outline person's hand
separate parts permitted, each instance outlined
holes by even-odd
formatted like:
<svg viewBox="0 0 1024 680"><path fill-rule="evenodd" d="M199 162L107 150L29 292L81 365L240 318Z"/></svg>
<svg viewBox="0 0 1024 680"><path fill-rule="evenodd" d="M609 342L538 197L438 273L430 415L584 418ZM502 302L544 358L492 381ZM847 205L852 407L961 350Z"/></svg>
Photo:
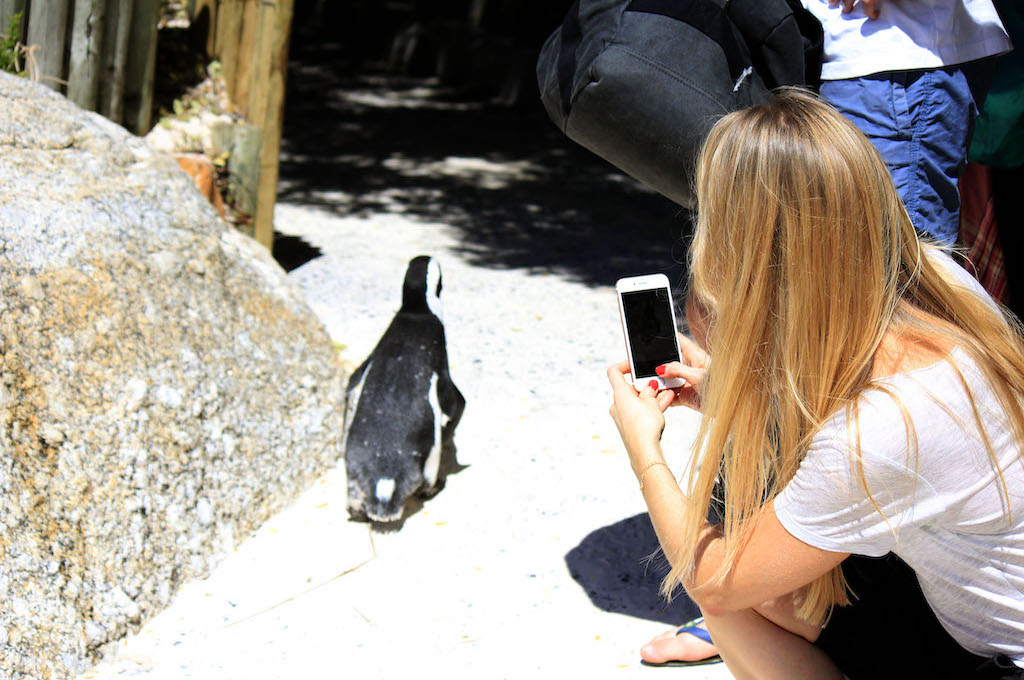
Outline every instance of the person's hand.
<svg viewBox="0 0 1024 680"><path fill-rule="evenodd" d="M673 390L657 391L650 385L646 385L638 392L626 378L630 370L627 360L608 368L607 375L613 391L613 403L608 410L617 427L628 454L634 471L638 474L650 463L664 461L659 442L665 425L664 411L676 400ZM657 385L656 381L651 381L652 385Z"/></svg>
<svg viewBox="0 0 1024 680"><path fill-rule="evenodd" d="M658 374L664 379L678 378L685 381L685 386L673 389L675 396L672 405L686 406L695 410L700 410L700 387L704 379L711 357L693 341L682 334L678 334L679 342L683 362L672 362L657 368Z"/></svg>
<svg viewBox="0 0 1024 680"><path fill-rule="evenodd" d="M868 18L873 19L878 19L880 11L878 7L880 0L860 0L863 7L864 11ZM830 7L835 7L841 4L843 13L850 13L853 9L856 0L829 0Z"/></svg>

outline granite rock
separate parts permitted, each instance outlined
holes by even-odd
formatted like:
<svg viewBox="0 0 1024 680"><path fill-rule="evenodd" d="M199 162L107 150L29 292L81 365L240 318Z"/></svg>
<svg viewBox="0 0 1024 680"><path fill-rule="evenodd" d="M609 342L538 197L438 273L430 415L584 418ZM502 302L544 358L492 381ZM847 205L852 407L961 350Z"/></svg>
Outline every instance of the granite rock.
<svg viewBox="0 0 1024 680"><path fill-rule="evenodd" d="M59 95L26 80L0 73L0 594L0 678L56 679L74 676L95 661L105 645L118 640L169 602L183 580L200 577L275 511L291 500L339 458L345 373L328 336L297 290L263 247L223 223L174 160L96 114L79 109Z"/></svg>

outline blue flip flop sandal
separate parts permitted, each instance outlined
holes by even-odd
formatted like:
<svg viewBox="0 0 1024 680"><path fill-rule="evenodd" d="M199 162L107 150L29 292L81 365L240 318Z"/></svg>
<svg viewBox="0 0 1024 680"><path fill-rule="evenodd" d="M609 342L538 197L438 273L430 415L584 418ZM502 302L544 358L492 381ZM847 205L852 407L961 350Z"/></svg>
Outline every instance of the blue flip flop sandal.
<svg viewBox="0 0 1024 680"><path fill-rule="evenodd" d="M722 658L718 654L704 659L691 661L673 660L657 663L641 660L642 665L654 667L678 667L697 666L714 664L722 662ZM714 644L709 632L697 626L704 621L704 617L698 617L682 625L676 632L677 636L684 633L692 635L709 644Z"/></svg>

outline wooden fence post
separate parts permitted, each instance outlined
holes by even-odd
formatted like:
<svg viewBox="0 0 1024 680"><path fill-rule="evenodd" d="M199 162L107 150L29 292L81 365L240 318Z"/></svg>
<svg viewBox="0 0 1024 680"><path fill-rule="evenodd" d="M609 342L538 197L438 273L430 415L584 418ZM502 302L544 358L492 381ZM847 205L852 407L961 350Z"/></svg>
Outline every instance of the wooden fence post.
<svg viewBox="0 0 1024 680"><path fill-rule="evenodd" d="M119 0L108 0L106 16L107 22L106 36L103 53L103 74L100 87L98 112L114 122L120 124L123 120L123 101L128 42L130 37L132 19L133 3Z"/></svg>
<svg viewBox="0 0 1024 680"><path fill-rule="evenodd" d="M261 0L245 0L242 4L242 23L240 40L238 46L238 57L233 86L229 85L234 94L234 100L252 123L262 127L262 120L257 120L255 112L250 109L249 92L261 75L259 49L263 24L262 20Z"/></svg>
<svg viewBox="0 0 1024 680"><path fill-rule="evenodd" d="M235 95L235 80L239 59L239 47L243 8L241 0L224 0L218 7L216 18L216 54L220 59L222 67L222 73L232 102L237 102Z"/></svg>
<svg viewBox="0 0 1024 680"><path fill-rule="evenodd" d="M159 13L159 0L134 0L130 33L127 48L127 55L124 90L124 126L135 134L144 135L151 126Z"/></svg>
<svg viewBox="0 0 1024 680"><path fill-rule="evenodd" d="M264 133L262 143L259 200L255 217L254 237L268 248L272 248L274 210L276 202L281 137L284 112L286 72L290 42L290 34L295 0L277 0L277 10L273 16L273 25L266 30L272 35L272 40L267 41L268 70L263 77L266 84L264 100L255 104L265 107L263 126Z"/></svg>
<svg viewBox="0 0 1024 680"><path fill-rule="evenodd" d="M72 28L67 95L68 99L84 109L95 110L97 106L100 78L102 71L102 60L106 4L105 0L76 0Z"/></svg>
<svg viewBox="0 0 1024 680"><path fill-rule="evenodd" d="M153 89L160 0L0 0L0 33L6 29L12 14L23 12L22 30L31 55L25 68L50 88L66 92L69 99L83 108L94 110L137 133L147 132L151 122Z"/></svg>
<svg viewBox="0 0 1024 680"><path fill-rule="evenodd" d="M231 178L230 183L236 206L243 212L254 216L258 213L262 140L263 132L259 127L244 123L234 125L231 153L229 160ZM248 235L255 236L254 232Z"/></svg>
<svg viewBox="0 0 1024 680"><path fill-rule="evenodd" d="M243 211L245 202L253 218L253 236L269 250L273 240L273 219L283 118L285 78L294 0L196 0L190 11L192 18L210 22L212 35L207 36L208 57L219 59L230 101L246 120L247 126L236 126L229 165L233 180L233 189L241 200Z"/></svg>
<svg viewBox="0 0 1024 680"><path fill-rule="evenodd" d="M44 1L31 2L27 28L27 44L30 48L35 45L39 45L34 52L34 58L40 80L44 85L59 91L64 81L64 56L67 43L67 33L70 4L70 0L50 0Z"/></svg>

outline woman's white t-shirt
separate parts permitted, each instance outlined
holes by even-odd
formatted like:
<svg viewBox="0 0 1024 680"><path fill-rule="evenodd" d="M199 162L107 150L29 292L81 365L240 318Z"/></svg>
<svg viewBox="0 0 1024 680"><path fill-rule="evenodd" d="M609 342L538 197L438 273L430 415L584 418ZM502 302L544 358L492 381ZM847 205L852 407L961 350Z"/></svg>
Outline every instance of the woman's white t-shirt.
<svg viewBox="0 0 1024 680"><path fill-rule="evenodd" d="M1007 655L1024 668L1024 465L996 396L973 360L959 348L950 355L956 370L947 361L877 380L859 399L857 419L842 411L830 420L815 438L796 475L775 499L775 512L786 530L801 541L824 550L874 556L894 552L915 571L926 599L944 628L966 649L981 656ZM1006 494L1002 495L1000 482L975 421L976 408L1002 471ZM871 498L865 493L855 452L859 441L863 473ZM908 430L904 414L913 427Z"/></svg>

